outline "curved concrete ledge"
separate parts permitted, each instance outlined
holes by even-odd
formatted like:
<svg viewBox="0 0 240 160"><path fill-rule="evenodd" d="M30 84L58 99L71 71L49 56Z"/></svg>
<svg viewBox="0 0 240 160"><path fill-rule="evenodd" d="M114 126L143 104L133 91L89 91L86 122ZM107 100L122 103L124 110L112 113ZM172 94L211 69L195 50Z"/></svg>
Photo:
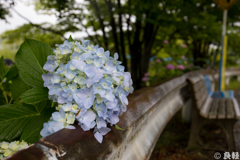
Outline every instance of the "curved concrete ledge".
<svg viewBox="0 0 240 160"><path fill-rule="evenodd" d="M197 74L207 74L208 71L201 70L203 71L198 71L190 72L166 82L138 90L128 97L129 101L128 110L120 118L118 126L125 129L124 131L116 130L113 126L111 131L105 136L102 144L99 144L95 139L92 131L84 132L77 124L75 130L71 130L63 129L35 143L28 148L20 151L8 158L8 160L43 160L47 159L52 160L77 160L81 159L88 160L106 159L111 160L117 159L126 160L135 160L148 159L150 156L158 138L168 122L183 105L192 105L189 102L191 97L188 85L186 79ZM235 68L232 75L240 75L240 72L237 72ZM231 70L226 70L230 75Z"/></svg>

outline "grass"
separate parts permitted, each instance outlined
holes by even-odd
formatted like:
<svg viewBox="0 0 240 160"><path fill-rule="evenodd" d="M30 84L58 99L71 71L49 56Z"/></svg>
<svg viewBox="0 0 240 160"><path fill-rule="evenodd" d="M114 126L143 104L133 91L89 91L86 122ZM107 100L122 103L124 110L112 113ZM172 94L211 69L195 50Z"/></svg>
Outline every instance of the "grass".
<svg viewBox="0 0 240 160"><path fill-rule="evenodd" d="M230 81L229 85L227 85L225 86L225 90L235 90L240 87L240 82L239 80L238 82L236 77L232 77L230 80Z"/></svg>

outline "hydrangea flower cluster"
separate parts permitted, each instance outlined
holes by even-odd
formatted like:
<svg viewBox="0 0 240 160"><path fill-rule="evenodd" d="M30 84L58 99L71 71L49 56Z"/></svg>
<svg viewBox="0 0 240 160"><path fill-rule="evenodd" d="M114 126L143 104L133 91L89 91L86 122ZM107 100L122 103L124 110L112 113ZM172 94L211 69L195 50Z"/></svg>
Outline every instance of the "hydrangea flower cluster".
<svg viewBox="0 0 240 160"><path fill-rule="evenodd" d="M108 133L111 129L107 127L107 124L113 125L119 122L119 116L127 110L126 105L128 105L128 100L127 98L128 94L133 92L132 81L131 76L129 72L124 72L124 67L118 59L118 55L116 52L112 58L109 51L105 51L97 45L95 46L89 44L89 40L81 40L82 44L76 41L65 41L62 45L56 45L57 48L54 51L54 55L48 56L47 61L43 68L45 70L49 73L41 75L44 81L44 86L49 89L49 98L58 103L57 112L54 112L49 122L44 124L44 127L40 134L44 137L49 135L63 128L73 129L76 127L68 125L75 123L75 119L84 131L94 129L94 135L100 144L101 143L104 135Z"/></svg>
<svg viewBox="0 0 240 160"><path fill-rule="evenodd" d="M28 147L28 144L24 141L16 141L9 143L4 141L0 143L0 160L2 160L7 157L11 155L20 150Z"/></svg>

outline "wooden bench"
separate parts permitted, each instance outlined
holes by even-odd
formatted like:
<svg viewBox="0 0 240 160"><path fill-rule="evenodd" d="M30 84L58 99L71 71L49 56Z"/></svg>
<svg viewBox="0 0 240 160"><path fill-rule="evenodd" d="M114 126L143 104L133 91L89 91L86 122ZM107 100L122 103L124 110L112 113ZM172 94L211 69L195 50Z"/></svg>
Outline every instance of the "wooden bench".
<svg viewBox="0 0 240 160"><path fill-rule="evenodd" d="M235 123L240 117L240 113L239 106L235 98L213 98L208 94L205 82L203 76L199 75L188 79L190 83L193 99L193 104L191 110L191 129L190 138L188 144L188 149L197 148L201 148L215 150L229 151L233 151L236 149L233 128ZM221 127L224 131L226 136L227 142L226 149L219 146L211 146L207 144L203 144L199 138L199 134L200 130L204 125L208 124L212 124L212 123L217 125Z"/></svg>

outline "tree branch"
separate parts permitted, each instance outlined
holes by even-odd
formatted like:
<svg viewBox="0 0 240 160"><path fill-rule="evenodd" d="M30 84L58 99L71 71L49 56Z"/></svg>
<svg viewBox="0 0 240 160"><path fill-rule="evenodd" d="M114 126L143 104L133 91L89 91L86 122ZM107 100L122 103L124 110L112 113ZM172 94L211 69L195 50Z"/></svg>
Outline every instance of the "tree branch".
<svg viewBox="0 0 240 160"><path fill-rule="evenodd" d="M112 28L112 32L115 46L116 53L117 51L119 54L119 47L118 40L117 31L116 24L114 19L114 15L112 14L114 14L112 10L112 4L111 0L105 0L106 4L108 5L108 9L110 14L110 23Z"/></svg>
<svg viewBox="0 0 240 160"><path fill-rule="evenodd" d="M45 31L48 31L61 36L62 38L66 40L66 39L62 33L51 29L49 28L45 28L40 25L36 24L32 22L28 19L22 15L17 11L13 8L11 8L14 12L22 18L29 22L31 25L36 27Z"/></svg>
<svg viewBox="0 0 240 160"><path fill-rule="evenodd" d="M124 35L122 27L122 17L121 4L120 0L117 0L118 4L118 12L119 16L118 14L119 21L120 37L121 55L122 54L123 65L125 66L125 70L128 71L126 56L125 50L125 46Z"/></svg>
<svg viewBox="0 0 240 160"><path fill-rule="evenodd" d="M107 49L108 51L108 40L106 36L105 27L104 22L103 24L103 19L101 17L99 8L97 3L96 0L90 0L90 3L94 6L96 13L98 19L100 24L103 35L104 43L106 51Z"/></svg>

